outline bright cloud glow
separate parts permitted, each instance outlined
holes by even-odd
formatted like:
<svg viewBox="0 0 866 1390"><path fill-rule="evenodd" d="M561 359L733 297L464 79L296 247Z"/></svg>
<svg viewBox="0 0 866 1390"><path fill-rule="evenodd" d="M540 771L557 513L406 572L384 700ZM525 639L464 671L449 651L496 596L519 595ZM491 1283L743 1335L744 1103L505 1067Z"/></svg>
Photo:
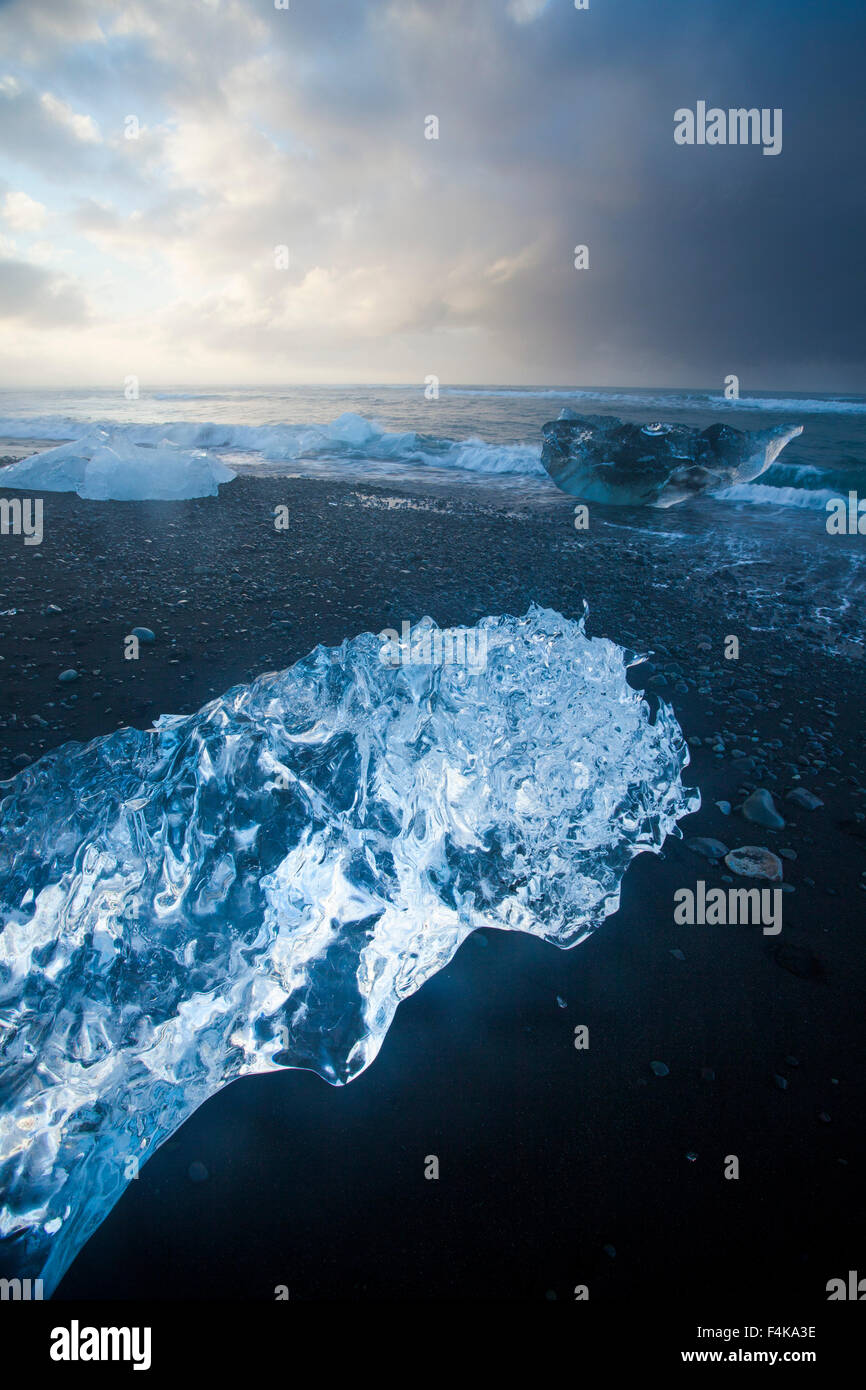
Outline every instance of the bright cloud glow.
<svg viewBox="0 0 866 1390"><path fill-rule="evenodd" d="M0 214L6 225L14 231L27 232L36 232L43 226L46 219L47 211L44 205L38 202L22 191L6 193Z"/></svg>

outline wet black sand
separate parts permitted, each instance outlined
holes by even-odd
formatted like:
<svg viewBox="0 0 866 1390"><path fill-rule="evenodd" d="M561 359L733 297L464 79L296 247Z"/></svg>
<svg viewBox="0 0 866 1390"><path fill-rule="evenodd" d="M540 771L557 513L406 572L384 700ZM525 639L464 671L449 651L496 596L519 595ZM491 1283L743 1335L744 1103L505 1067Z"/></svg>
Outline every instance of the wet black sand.
<svg viewBox="0 0 866 1390"><path fill-rule="evenodd" d="M673 924L673 892L725 873L671 840L661 858L642 856L625 877L621 911L571 953L511 933L476 933L447 969L401 1007L377 1061L349 1088L335 1090L310 1074L291 1072L237 1082L201 1108L144 1169L65 1276L59 1298L271 1299L286 1284L293 1299L470 1298L571 1300L575 1284L588 1284L591 1299L668 1310L695 1301L712 1321L719 1306L825 1308L827 1280L866 1265L862 1198L864 826L864 688L858 603L840 612L862 540L821 536L822 517L744 523L745 543L729 508L666 515L594 511L589 533L574 532L568 498L545 506L453 503L406 488L240 477L216 498L183 503L100 504L47 495L42 546L3 536L0 617L0 776L59 743L195 708L235 683L292 662L313 646L431 614L443 626L546 603L573 617L590 601L589 630L657 654L634 674L672 702L695 749L686 780L700 785L704 806L682 829L726 843L788 848L783 934L773 939L754 927L683 927ZM769 787L789 825L777 832L716 809L721 797L738 806L750 784ZM157 634L137 662L123 660L123 636L139 624ZM785 799L798 783L821 796L824 808L803 812ZM573 1049L575 1025L590 1026L589 1052ZM425 1155L440 1157L440 1181L424 1181ZM740 661L724 660L724 637L740 636ZM289 506L289 530L274 530L273 507ZM726 1156L739 1156L740 1180L723 1179ZM193 1161L206 1165L207 1181L189 1181ZM706 740L723 730L724 754L713 753ZM70 685L56 679L69 666L81 673ZM670 1075L654 1076L650 1061L663 1060Z"/></svg>

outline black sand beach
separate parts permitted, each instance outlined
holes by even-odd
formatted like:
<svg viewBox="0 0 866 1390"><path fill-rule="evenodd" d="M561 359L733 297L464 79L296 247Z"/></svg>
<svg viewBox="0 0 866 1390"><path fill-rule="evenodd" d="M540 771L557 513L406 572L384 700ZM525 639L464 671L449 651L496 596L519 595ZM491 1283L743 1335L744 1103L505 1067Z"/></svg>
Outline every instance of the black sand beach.
<svg viewBox="0 0 866 1390"><path fill-rule="evenodd" d="M344 1090L296 1070L242 1081L214 1097L157 1153L90 1241L61 1284L59 1298L273 1299L275 1285L287 1285L293 1299L448 1298L573 1299L575 1285L588 1284L593 1299L669 1309L690 1301L716 1320L722 1307L818 1307L828 1281L862 1265L863 921L866 851L863 664L858 605L843 606L863 540L824 535L822 515L764 517L731 533L722 503L658 514L593 508L589 532L574 531L571 499L555 497L542 509L475 491L463 501L441 489L240 476L216 497L180 503L96 503L46 494L42 545L5 535L0 583L0 775L8 777L52 747L197 708L234 684L288 665L314 647L430 614L442 627L544 603L574 618L590 603L588 631L655 654L633 680L673 704L693 751L685 781L699 785L704 805L659 857L641 856L625 876L620 912L570 953L513 933L477 932L448 967L402 1006L373 1067ZM691 836L785 851L784 930L775 938L752 926L675 926L675 890L734 881L725 869L688 850ZM754 786L769 788L787 824L781 831L750 824L736 809ZM135 662L124 660L124 636L139 625L156 634ZM799 785L825 803L809 812L786 798ZM425 1156L440 1157L440 1181L424 1181ZM590 1027L589 1051L574 1050L576 1025ZM740 637L740 660L724 659L727 635ZM274 530L274 507L289 507L288 530ZM724 1179L727 1156L739 1157L740 1179ZM190 1164L204 1164L207 1180L190 1181Z"/></svg>

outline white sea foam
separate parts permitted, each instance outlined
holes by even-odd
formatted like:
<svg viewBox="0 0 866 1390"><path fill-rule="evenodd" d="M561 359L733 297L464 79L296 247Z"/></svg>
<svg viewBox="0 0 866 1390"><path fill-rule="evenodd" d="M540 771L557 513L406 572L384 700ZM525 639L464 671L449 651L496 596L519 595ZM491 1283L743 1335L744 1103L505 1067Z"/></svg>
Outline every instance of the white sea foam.
<svg viewBox="0 0 866 1390"><path fill-rule="evenodd" d="M830 490L811 490L788 486L778 487L765 484L737 484L716 494L717 499L748 503L754 505L766 504L804 509L825 510L827 501L838 494Z"/></svg>
<svg viewBox="0 0 866 1390"><path fill-rule="evenodd" d="M147 456L134 453L136 448L195 450L229 450L259 455L269 462L296 462L304 458L361 463L365 460L477 473L546 476L540 462L541 446L533 444L491 444L479 438L455 440L410 431L394 432L349 411L328 424L276 425L248 425L189 422L126 424L104 429L57 417L44 417L18 422L14 430L10 420L0 422L0 432L16 438L76 438L61 457L70 462L107 443L119 453L125 448L146 468ZM16 474L11 466L3 472L3 481L14 487L13 476L30 477L24 470ZM42 455L54 476L64 476L47 455ZM49 452L60 460L59 451ZM20 486L34 486L28 481Z"/></svg>
<svg viewBox="0 0 866 1390"><path fill-rule="evenodd" d="M334 467L355 478L376 470L398 476L402 469L453 471L481 476L548 480L541 462L541 443L493 442L478 437L448 438L411 430L394 430L354 412L346 412L329 423L243 423L201 420L88 421L69 415L35 415L0 419L0 435L15 439L72 440L74 445L64 456L47 450L39 466L63 482L64 471L55 465L67 460L71 484L77 491L83 476L73 468L72 458L86 459L104 444L145 471L155 463L160 450L167 475L160 496L197 495L171 490L170 473L177 470L183 451L200 456L187 466L187 478L204 492L214 492L219 482L229 480L219 454L228 454L228 463L250 472L279 473L283 464L319 471ZM718 494L725 499L803 508L821 505L820 483L843 492L850 486L864 489L861 469L846 467L845 457L831 472L808 463L774 464L761 488L751 488L746 496L729 491ZM468 388L452 388L450 394L472 396L536 396L640 406L648 416L693 405L707 411L717 405L722 419L729 404L707 396L658 396L528 389L472 391ZM741 399L736 405L757 411L846 408L859 413L861 404L812 400L766 401ZM35 487L27 462L2 469L0 481L7 486ZM164 393L165 400L207 400L191 393ZM100 496L109 495L102 482ZM200 453L207 450L207 467ZM48 476L42 487L52 486Z"/></svg>

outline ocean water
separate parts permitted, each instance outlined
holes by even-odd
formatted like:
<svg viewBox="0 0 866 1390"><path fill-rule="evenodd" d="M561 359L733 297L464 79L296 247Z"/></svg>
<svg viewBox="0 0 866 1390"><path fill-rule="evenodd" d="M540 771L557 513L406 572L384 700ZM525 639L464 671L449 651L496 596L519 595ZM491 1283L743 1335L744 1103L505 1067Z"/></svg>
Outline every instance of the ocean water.
<svg viewBox="0 0 866 1390"><path fill-rule="evenodd" d="M471 488L483 482L487 491L541 502L556 491L540 464L541 428L565 406L586 414L612 414L631 421L663 420L702 428L719 419L745 430L786 423L802 423L804 432L757 483L737 486L723 498L729 506L823 511L828 499L853 489L866 496L866 397L758 392L729 403L718 393L696 391L495 387L441 387L438 399L428 400L422 385L415 387L315 387L143 390L136 400L127 400L122 390L0 392L0 435L19 439L76 440L94 427L118 429L130 443L158 445L163 439L186 448L204 448L242 472L419 481Z"/></svg>

